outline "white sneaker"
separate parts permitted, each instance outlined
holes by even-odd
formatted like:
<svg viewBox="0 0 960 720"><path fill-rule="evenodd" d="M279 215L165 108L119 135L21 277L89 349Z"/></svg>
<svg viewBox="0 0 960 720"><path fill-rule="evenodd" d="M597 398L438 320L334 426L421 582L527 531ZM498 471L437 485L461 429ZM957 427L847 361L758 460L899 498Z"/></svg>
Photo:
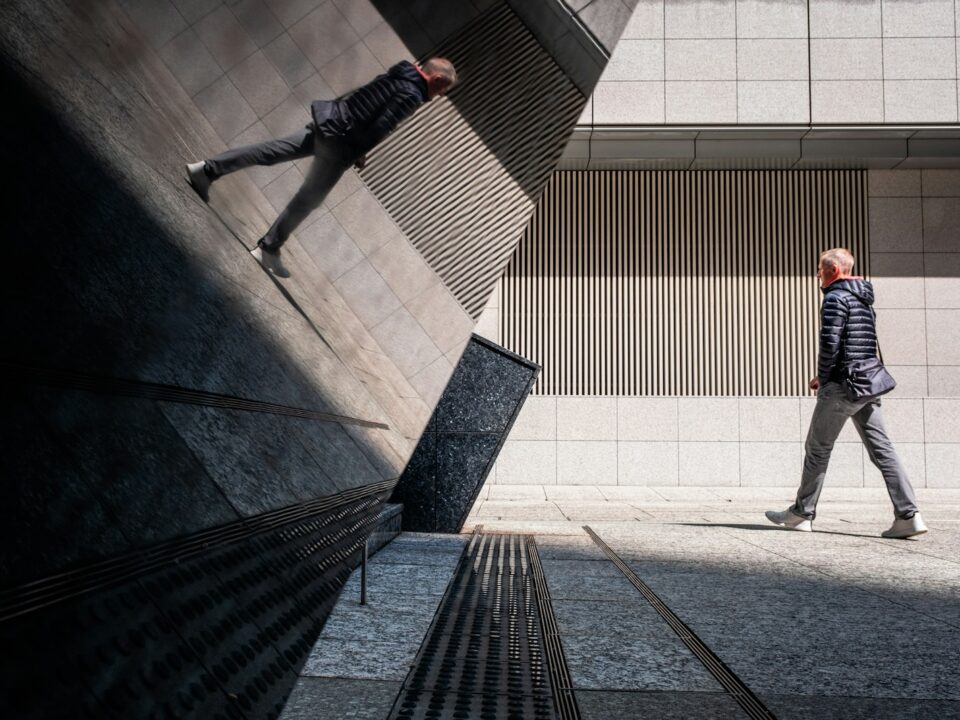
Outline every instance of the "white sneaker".
<svg viewBox="0 0 960 720"><path fill-rule="evenodd" d="M209 202L209 188L212 181L204 170L205 160L193 163L188 163L186 166L189 182L200 198L205 202Z"/></svg>
<svg viewBox="0 0 960 720"><path fill-rule="evenodd" d="M907 538L927 532L927 529L918 511L912 518L906 519L895 518L892 526L887 530L881 533L882 537L887 538Z"/></svg>
<svg viewBox="0 0 960 720"><path fill-rule="evenodd" d="M812 521L797 515L788 509L784 511L766 511L765 515L768 520L777 525L787 529L808 532L812 532Z"/></svg>
<svg viewBox="0 0 960 720"><path fill-rule="evenodd" d="M289 278L290 274L284 265L281 259L279 249L275 252L266 252L258 246L251 251L251 255L271 274L281 278Z"/></svg>

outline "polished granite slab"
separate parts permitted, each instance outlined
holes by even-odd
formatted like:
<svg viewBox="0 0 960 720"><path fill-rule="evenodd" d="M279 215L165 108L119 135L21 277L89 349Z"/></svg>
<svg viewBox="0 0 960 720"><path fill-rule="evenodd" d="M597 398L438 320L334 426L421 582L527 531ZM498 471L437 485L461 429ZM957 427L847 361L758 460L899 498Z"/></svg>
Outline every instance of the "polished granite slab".
<svg viewBox="0 0 960 720"><path fill-rule="evenodd" d="M396 681L366 680L335 678L301 677L295 686L279 720L314 720L331 716L330 709L335 708L335 714L338 720L382 720L387 717L402 683Z"/></svg>
<svg viewBox="0 0 960 720"><path fill-rule="evenodd" d="M577 690L575 694L580 710L582 720L633 720L637 718L656 718L660 720L687 720L694 717L703 720L725 720L743 716L743 711L727 694L720 692L695 692L641 691L637 692Z"/></svg>
<svg viewBox="0 0 960 720"><path fill-rule="evenodd" d="M624 634L613 638L606 636L570 635L561 638L575 689L718 691L722 688L684 644L664 625L664 632L641 636Z"/></svg>
<svg viewBox="0 0 960 720"><path fill-rule="evenodd" d="M368 604L360 605L361 570L355 570L345 585L337 603L327 620L301 671L302 676L314 678L351 678L357 680L382 680L402 682L415 658L461 556L468 537L403 533L368 561Z"/></svg>
<svg viewBox="0 0 960 720"><path fill-rule="evenodd" d="M495 461L500 448L539 372L538 366L475 334L469 341L404 472L393 493L393 501L405 504L404 525L405 530L436 532L459 532ZM564 519L562 513L554 506L546 514L547 519Z"/></svg>
<svg viewBox="0 0 960 720"><path fill-rule="evenodd" d="M935 718L960 718L960 702L935 699L896 699L882 698L805 695L783 695L763 694L762 699L780 720L820 720L824 718L842 718L846 720L931 720Z"/></svg>

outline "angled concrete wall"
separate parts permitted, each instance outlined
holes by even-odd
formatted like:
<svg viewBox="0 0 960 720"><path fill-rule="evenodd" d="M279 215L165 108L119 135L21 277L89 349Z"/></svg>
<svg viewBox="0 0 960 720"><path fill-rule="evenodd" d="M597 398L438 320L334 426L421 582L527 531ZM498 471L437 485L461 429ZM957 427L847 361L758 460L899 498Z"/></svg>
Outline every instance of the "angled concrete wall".
<svg viewBox="0 0 960 720"><path fill-rule="evenodd" d="M4 459L25 490L11 488L4 528L13 551L5 557L4 582L30 579L92 559L336 491L399 477L476 322L371 191L352 169L284 250L295 276L278 285L246 254L299 185L308 163L254 169L219 180L207 207L185 186L183 163L238 145L293 131L307 122L309 101L346 92L400 59L417 57L495 9L498 3L407 3L345 0L294 3L125 0L119 3L7 3L3 10L3 57L13 102L3 121L21 139L14 162L19 183L6 198L11 234L29 240L16 245L11 265L32 270L8 286L7 347L3 359L19 389L4 416L12 446L24 449ZM280 406L302 417L206 407L149 397L151 384ZM517 240L526 218L515 212L501 255ZM92 503L79 522L65 521L65 507L77 507L82 496ZM548 160L560 155L561 127L543 149ZM140 396L120 399L119 381L134 383ZM442 102L455 120L459 113L456 94ZM474 86L495 94L498 85L475 78ZM477 135L482 144L508 128ZM580 109L573 108L564 119L571 128ZM46 550L29 539L47 534ZM95 394L80 389L91 382L100 383ZM500 269L491 265L487 291ZM530 114L512 124L538 122Z"/></svg>
<svg viewBox="0 0 960 720"><path fill-rule="evenodd" d="M346 92L395 62L470 37L470 28L499 12L522 38L533 37L503 2L312 0L23 2L0 5L0 72L6 92L2 117L13 184L1 201L11 243L5 260L14 271L4 286L3 482L0 486L0 630L5 648L2 694L15 689L17 717L135 717L151 715L162 701L168 713L275 717L364 539L376 523L380 504L400 476L476 323L435 260L425 259L386 200L351 171L283 249L293 276L282 282L266 274L248 253L298 186L308 163L236 173L217 182L206 206L185 183L184 164L230 147L293 131L306 122L309 101ZM487 149L491 167L456 170L484 181L485 194L521 187L508 231L497 239L497 257L505 262L585 100L536 41L523 45L553 79L566 81L564 113L528 149L537 156L532 173L512 155L511 131L534 135L543 118L532 112L488 124L483 105L520 106L538 77L503 88L489 79L463 85L427 111L456 137L461 128ZM500 267L474 259L475 296L494 283ZM457 218L462 226L496 220L496 205ZM423 146L429 130L411 123L405 137ZM372 154L368 172L390 155ZM509 46L497 59L510 66Z"/></svg>

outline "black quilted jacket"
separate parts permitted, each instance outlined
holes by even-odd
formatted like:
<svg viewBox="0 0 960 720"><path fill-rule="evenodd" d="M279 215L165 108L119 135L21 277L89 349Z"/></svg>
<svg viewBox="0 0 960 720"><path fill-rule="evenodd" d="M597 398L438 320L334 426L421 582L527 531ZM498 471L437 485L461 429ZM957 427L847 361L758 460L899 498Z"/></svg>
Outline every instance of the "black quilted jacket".
<svg viewBox="0 0 960 720"><path fill-rule="evenodd" d="M344 98L333 100L317 100L311 106L314 122L321 134L341 138L349 144L357 156L365 154L428 99L427 85L415 66L407 61L401 61L369 83L357 89Z"/></svg>
<svg viewBox="0 0 960 720"><path fill-rule="evenodd" d="M821 322L818 376L821 384L831 381L840 382L843 378L844 362L870 358L877 356L877 338L873 311L874 293L871 283L860 278L850 278L836 281L822 291L825 295L821 309Z"/></svg>

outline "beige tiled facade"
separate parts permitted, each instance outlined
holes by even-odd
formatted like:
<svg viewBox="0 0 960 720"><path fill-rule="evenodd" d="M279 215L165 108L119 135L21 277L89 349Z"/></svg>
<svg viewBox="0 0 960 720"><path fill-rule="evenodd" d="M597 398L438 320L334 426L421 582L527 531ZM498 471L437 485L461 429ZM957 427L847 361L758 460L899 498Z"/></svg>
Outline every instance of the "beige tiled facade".
<svg viewBox="0 0 960 720"><path fill-rule="evenodd" d="M869 171L868 177L871 278L876 290L881 348L899 386L883 403L885 423L913 483L918 487L960 487L960 474L955 470L960 454L960 232L960 170ZM816 401L810 397L529 397L497 463L497 483L524 483L518 444L535 439L541 457L554 445L557 458L571 456L554 474L541 465L536 472L548 482L566 484L573 469L587 467L599 476L594 484L609 484L610 473L598 450L592 450L598 467L571 458L573 451L594 444L608 454L611 440L616 449L616 484L660 486L697 485L794 486L799 480L806 434ZM851 422L840 433L832 458L827 482L836 487L861 487L883 484Z"/></svg>
<svg viewBox="0 0 960 720"><path fill-rule="evenodd" d="M924 0L920 2L868 0L698 0L694 2L647 0L638 3L594 93L591 122L597 124L869 123L958 122L957 58L958 37L955 0Z"/></svg>

